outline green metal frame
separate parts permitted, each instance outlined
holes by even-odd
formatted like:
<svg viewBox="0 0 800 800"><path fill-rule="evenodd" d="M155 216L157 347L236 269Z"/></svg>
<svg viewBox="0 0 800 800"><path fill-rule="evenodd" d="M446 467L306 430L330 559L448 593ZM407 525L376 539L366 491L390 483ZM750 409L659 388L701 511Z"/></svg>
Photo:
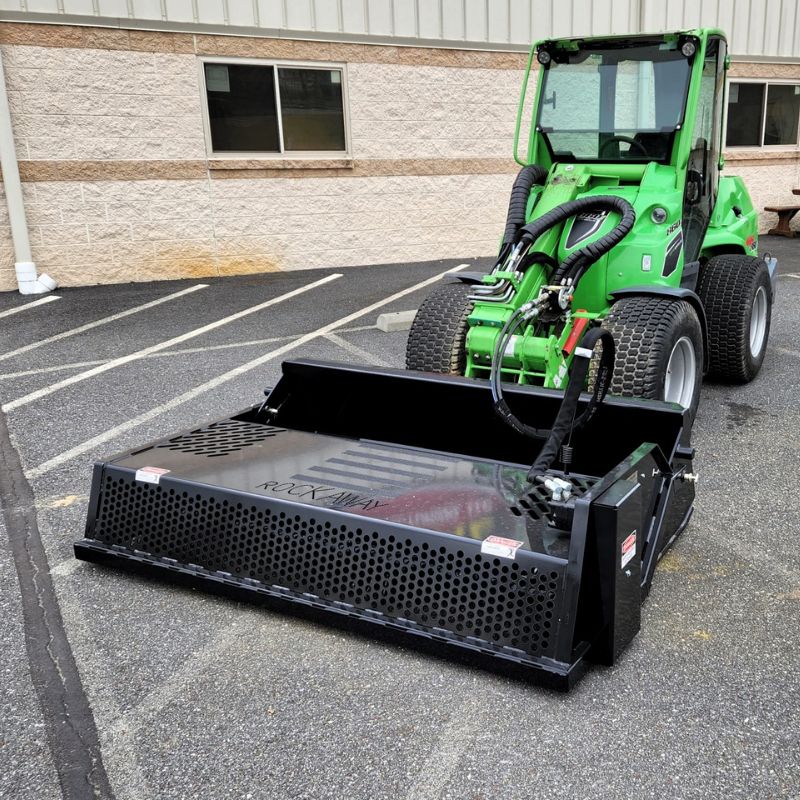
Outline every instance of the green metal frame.
<svg viewBox="0 0 800 800"><path fill-rule="evenodd" d="M543 81L538 81L528 119L530 126L525 159L519 157L520 133L526 116L528 88L538 49L542 46L576 50L592 39L568 39L535 42L531 48L522 85L515 130L514 159L522 165L536 164L549 171L545 185L534 187L527 206L527 222L566 202L593 195L616 195L630 201L636 212L636 225L623 241L590 268L576 287L572 303L562 320L536 329L531 325L515 336L503 357L503 379L561 389L573 355L563 348L578 318L602 319L611 308L613 292L632 287L676 289L681 286L684 273L683 250L673 272L662 274L668 247L681 227L684 211L684 196L701 87L702 70L709 40L726 38L718 29L695 29L660 35L667 42L693 36L699 45L691 68L682 126L676 131L670 163L607 163L587 162L563 163L554 161L536 125ZM519 281L502 271L484 279L490 283L503 279L512 280L516 291L508 303L476 301L468 322L466 376L488 378L497 335L513 311L536 297L547 282L549 268L535 263ZM736 176L719 176L716 199L700 253L701 260L719 252L757 253L757 215L742 180ZM547 253L560 262L571 252L564 246L571 222L545 233L535 244L535 249ZM615 40L635 47L638 40L653 40L654 36L602 37L603 42ZM592 238L601 237L615 225L618 217L612 213ZM722 148L723 120L716 119L720 171L723 165ZM650 214L657 207L667 210L666 220L660 224L653 221ZM725 108L726 96L717 108Z"/></svg>

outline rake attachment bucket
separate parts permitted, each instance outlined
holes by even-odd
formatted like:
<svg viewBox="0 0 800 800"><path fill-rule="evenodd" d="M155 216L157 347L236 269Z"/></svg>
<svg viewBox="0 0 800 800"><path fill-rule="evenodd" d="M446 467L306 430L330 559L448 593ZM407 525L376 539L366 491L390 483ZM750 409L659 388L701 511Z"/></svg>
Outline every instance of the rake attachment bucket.
<svg viewBox="0 0 800 800"><path fill-rule="evenodd" d="M330 621L566 689L581 675L587 659L610 665L639 630L641 601L648 591L657 560L687 523L692 507L691 450L681 444L687 422L681 409L664 403L608 398L588 425L575 435L570 479L577 490L570 530L553 526L543 486L532 490L525 477L540 445L514 432L492 413L488 386L471 379L303 361L284 362L282 377L264 405L95 464L86 537L74 545L77 558L131 570ZM542 427L553 423L562 397L558 392L532 387L507 388L506 396L520 417Z"/></svg>

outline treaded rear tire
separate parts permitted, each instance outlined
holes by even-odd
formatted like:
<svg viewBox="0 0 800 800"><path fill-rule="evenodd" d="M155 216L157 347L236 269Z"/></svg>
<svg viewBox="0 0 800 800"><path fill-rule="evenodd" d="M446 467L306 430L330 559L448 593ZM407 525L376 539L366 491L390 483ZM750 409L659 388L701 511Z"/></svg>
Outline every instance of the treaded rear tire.
<svg viewBox="0 0 800 800"><path fill-rule="evenodd" d="M709 349L709 375L728 382L745 383L750 381L758 374L764 359L769 335L772 306L772 288L767 265L762 259L740 254L725 254L710 258L701 268L698 281L697 292L704 306L707 321ZM766 291L766 326L760 351L754 356L750 348L750 330L754 301L759 288Z"/></svg>
<svg viewBox="0 0 800 800"><path fill-rule="evenodd" d="M681 338L688 338L693 347L695 360L694 390L688 407L693 421L698 406L702 381L703 341L701 323L694 308L686 301L661 297L636 296L623 298L614 303L601 326L611 332L615 341L616 355L610 393L620 396L663 400L665 396L665 383L668 363L674 347Z"/></svg>
<svg viewBox="0 0 800 800"><path fill-rule="evenodd" d="M409 332L406 353L406 369L457 375L463 375L466 369L467 356L466 349L467 319L475 303L468 298L473 289L470 285L462 283L450 283L436 287L420 306Z"/></svg>

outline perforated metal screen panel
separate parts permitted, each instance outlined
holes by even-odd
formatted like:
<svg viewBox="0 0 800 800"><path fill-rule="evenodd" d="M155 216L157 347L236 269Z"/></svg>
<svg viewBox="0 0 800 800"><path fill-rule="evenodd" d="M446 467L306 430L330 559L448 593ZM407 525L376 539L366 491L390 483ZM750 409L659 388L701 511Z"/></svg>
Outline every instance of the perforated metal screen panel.
<svg viewBox="0 0 800 800"><path fill-rule="evenodd" d="M285 429L256 423L233 419L213 423L205 427L173 437L155 446L158 448L212 457L223 456L261 442L285 431Z"/></svg>
<svg viewBox="0 0 800 800"><path fill-rule="evenodd" d="M512 514L521 515L527 513L535 520L546 522L550 509L549 501L550 495L546 487L540 483L531 485L529 492L519 498L518 504L511 507ZM553 469L552 473L559 476L568 477L573 486L573 495L580 498L597 482L597 478L575 475L566 476L563 472L557 472Z"/></svg>
<svg viewBox="0 0 800 800"><path fill-rule="evenodd" d="M101 542L217 571L342 603L498 645L516 648L534 656L553 656L562 593L563 567L543 558L537 567L532 554L514 561L481 555L474 540L459 541L429 533L392 529L386 524L332 522L324 509L297 506L295 514L282 511L268 498L248 498L248 502L232 502L220 492L138 483L126 474L104 476L94 526L88 535Z"/></svg>

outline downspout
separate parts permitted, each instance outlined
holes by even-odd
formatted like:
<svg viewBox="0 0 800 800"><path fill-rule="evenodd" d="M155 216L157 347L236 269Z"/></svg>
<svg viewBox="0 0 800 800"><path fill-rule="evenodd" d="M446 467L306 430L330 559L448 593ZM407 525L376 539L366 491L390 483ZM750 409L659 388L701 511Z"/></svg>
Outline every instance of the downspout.
<svg viewBox="0 0 800 800"><path fill-rule="evenodd" d="M57 284L53 279L44 274L37 276L36 266L32 259L29 236L11 121L2 58L0 53L0 165L5 192L15 256L15 269L20 294L40 294L53 290Z"/></svg>

